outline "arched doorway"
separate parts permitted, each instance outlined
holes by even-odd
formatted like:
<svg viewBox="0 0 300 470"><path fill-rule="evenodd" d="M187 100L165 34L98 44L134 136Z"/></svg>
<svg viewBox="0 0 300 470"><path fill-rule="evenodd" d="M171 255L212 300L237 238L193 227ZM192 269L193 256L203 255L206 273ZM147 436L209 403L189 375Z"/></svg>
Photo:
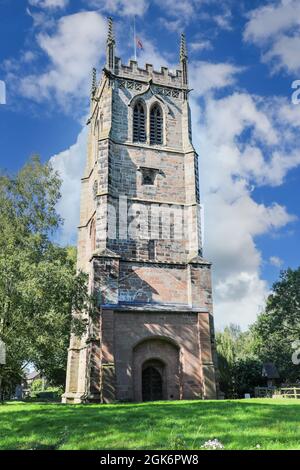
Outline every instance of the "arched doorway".
<svg viewBox="0 0 300 470"><path fill-rule="evenodd" d="M155 361L147 361L143 364L142 371L142 401L156 401L164 399L164 364L157 360Z"/></svg>
<svg viewBox="0 0 300 470"><path fill-rule="evenodd" d="M181 381L180 356L180 350L174 342L168 338L162 337L147 337L133 347L133 367L132 371L133 385L133 397L135 401L171 400L180 399Z"/></svg>

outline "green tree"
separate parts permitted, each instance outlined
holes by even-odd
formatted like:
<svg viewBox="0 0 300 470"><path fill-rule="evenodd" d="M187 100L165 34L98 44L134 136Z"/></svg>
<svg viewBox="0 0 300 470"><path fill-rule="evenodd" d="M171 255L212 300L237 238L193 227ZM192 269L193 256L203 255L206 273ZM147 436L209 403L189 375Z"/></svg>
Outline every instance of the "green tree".
<svg viewBox="0 0 300 470"><path fill-rule="evenodd" d="M72 312L93 308L87 289L86 276L82 273L76 274L74 249L59 246L51 241L55 232L63 223L55 209L60 196L60 180L49 164L42 164L38 157L34 157L15 175L0 175L0 337L7 346L7 364L2 374L5 388L19 381L24 369L28 363L33 363L52 383L59 384L64 382L69 335L71 328L79 335L85 330L84 321L72 317Z"/></svg>
<svg viewBox="0 0 300 470"><path fill-rule="evenodd" d="M241 396L245 393L253 393L255 386L262 384L262 379L261 375L262 367L261 363L254 353L254 337L250 331L243 332L239 326L231 325L225 328L223 332L216 333L216 340L218 359L218 365L220 377L220 388L225 394L226 398L236 398Z"/></svg>
<svg viewBox="0 0 300 470"><path fill-rule="evenodd" d="M236 357L236 342L235 338L236 334L236 327L233 325L229 325L231 326L225 328L223 332L216 332L216 343L218 359L218 364L220 387L223 392L224 392L226 397L230 397L234 394L233 373L233 367Z"/></svg>
<svg viewBox="0 0 300 470"><path fill-rule="evenodd" d="M256 339L255 344L255 352L262 361L271 362L275 363L279 371L280 377L283 382L294 382L300 379L300 366L292 363L293 343L300 340L300 268L295 270L289 269L281 273L279 281L273 284L272 292L268 298L265 311L259 315L257 320L252 328L252 333Z"/></svg>
<svg viewBox="0 0 300 470"><path fill-rule="evenodd" d="M39 379L34 380L31 385L30 390L32 392L43 391L44 387L44 383L43 379L39 378Z"/></svg>

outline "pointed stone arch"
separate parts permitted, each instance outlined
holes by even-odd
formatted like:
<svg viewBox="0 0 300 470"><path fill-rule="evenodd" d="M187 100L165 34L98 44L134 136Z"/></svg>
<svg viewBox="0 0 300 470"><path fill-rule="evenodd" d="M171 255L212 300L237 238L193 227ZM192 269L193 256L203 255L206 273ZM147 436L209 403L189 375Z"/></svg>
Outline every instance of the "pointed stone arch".
<svg viewBox="0 0 300 470"><path fill-rule="evenodd" d="M146 128L147 124L147 108L145 102L141 99L137 99L133 107L133 118L132 123L133 127L132 132L132 138L133 142L137 142L142 143L146 142L147 138Z"/></svg>
<svg viewBox="0 0 300 470"><path fill-rule="evenodd" d="M164 141L164 115L163 110L159 103L155 102L151 105L150 110L150 144L153 145L163 145Z"/></svg>
<svg viewBox="0 0 300 470"><path fill-rule="evenodd" d="M165 400L180 399L181 395L181 385L182 381L181 372L181 367L180 348L176 342L171 338L163 336L150 336L142 339L134 346L132 351L133 357L133 380L134 400L141 401L148 399L161 399ZM148 383L151 390L144 390ZM148 375L145 379L145 372L149 367ZM159 391L158 383L161 379L161 388Z"/></svg>

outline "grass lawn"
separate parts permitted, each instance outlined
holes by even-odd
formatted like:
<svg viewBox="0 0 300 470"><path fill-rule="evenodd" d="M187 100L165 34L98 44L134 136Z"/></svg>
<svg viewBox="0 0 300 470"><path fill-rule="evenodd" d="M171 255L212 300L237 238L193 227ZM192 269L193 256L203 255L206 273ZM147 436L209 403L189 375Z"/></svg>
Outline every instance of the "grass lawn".
<svg viewBox="0 0 300 470"><path fill-rule="evenodd" d="M0 405L0 450L19 449L170 449L199 449L204 442L213 438L219 439L226 449L255 449L258 444L261 449L300 449L300 400L250 399L252 400L218 401L190 401L143 403L139 404L93 405L78 405L9 403Z"/></svg>

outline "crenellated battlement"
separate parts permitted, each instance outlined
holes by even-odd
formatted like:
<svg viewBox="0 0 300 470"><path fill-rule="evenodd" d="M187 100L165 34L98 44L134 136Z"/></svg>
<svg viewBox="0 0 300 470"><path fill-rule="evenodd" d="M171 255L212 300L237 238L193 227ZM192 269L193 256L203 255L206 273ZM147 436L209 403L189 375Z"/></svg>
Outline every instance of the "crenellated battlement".
<svg viewBox="0 0 300 470"><path fill-rule="evenodd" d="M170 71L168 67L161 67L160 71L155 70L153 64L145 64L145 68L140 68L137 61L133 60L129 60L129 65L126 65L121 62L121 59L116 57L115 62L115 68L114 73L121 78L126 78L148 82L151 78L155 83L180 88L185 88L182 82L182 70L176 70L174 74L174 72Z"/></svg>
<svg viewBox="0 0 300 470"><path fill-rule="evenodd" d="M113 23L110 17L108 24L108 32L106 52L106 61L105 70L109 71L112 74L124 79L139 80L147 83L151 80L156 84L188 90L188 69L187 65L188 61L186 43L184 34L181 35L179 60L180 58L180 68L173 72L167 67L162 66L160 71L155 70L153 64L145 64L145 68L140 68L138 64L137 60L130 60L128 65L123 64L120 58L116 57L115 50L115 39L113 29Z"/></svg>

